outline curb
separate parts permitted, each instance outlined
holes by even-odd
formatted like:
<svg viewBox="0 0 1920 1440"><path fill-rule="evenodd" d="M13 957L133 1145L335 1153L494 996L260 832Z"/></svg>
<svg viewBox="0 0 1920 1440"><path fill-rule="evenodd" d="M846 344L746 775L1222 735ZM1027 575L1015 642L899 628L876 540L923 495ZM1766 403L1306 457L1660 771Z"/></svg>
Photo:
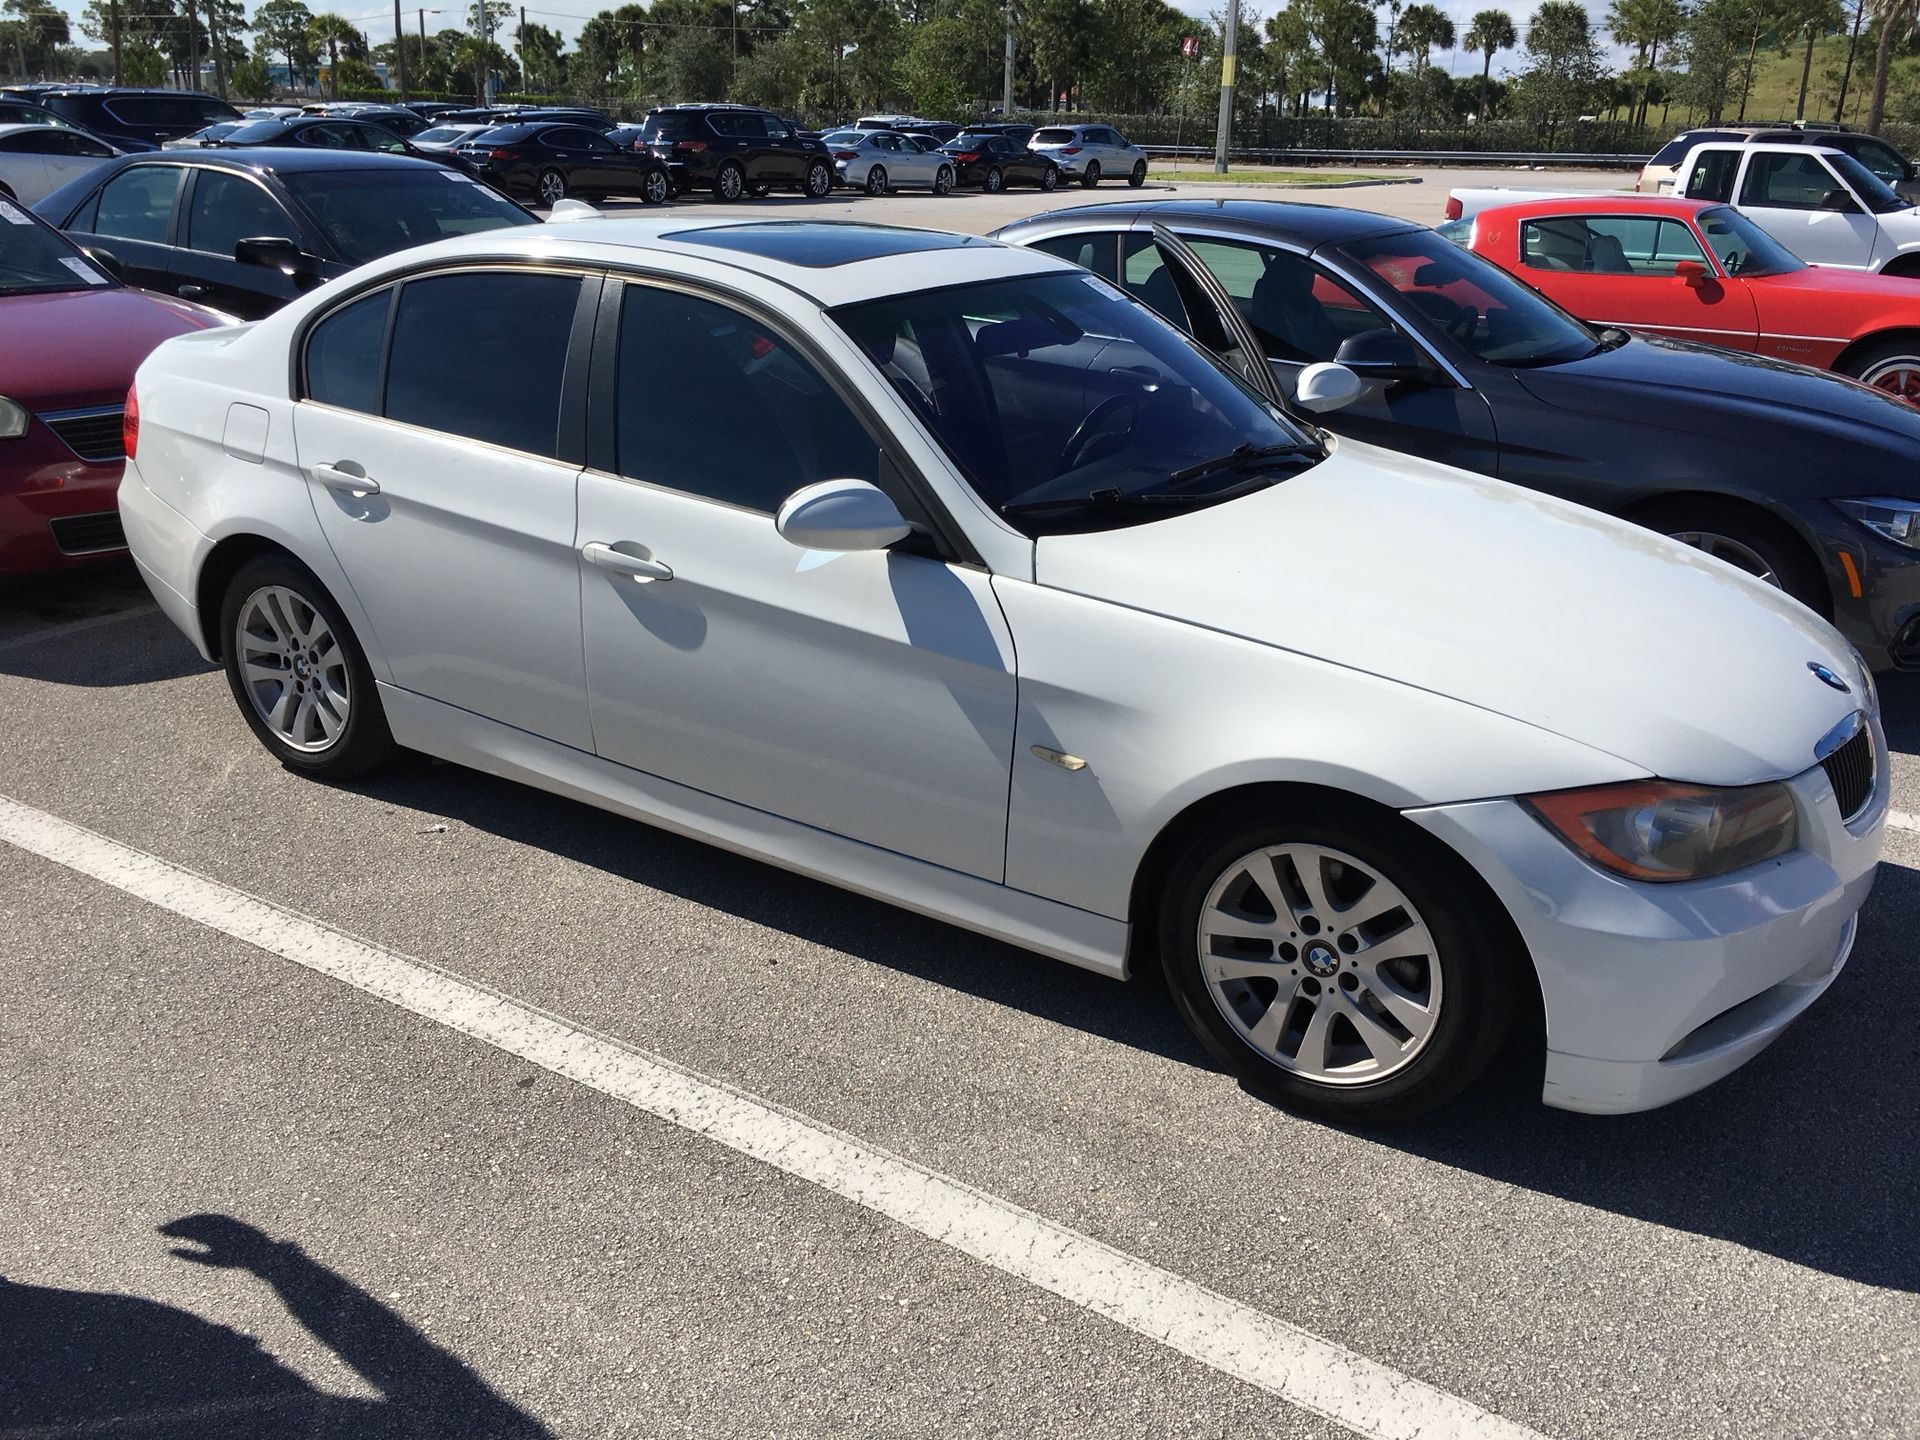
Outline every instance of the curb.
<svg viewBox="0 0 1920 1440"><path fill-rule="evenodd" d="M1231 181L1223 182L1223 187L1238 190L1283 189L1334 190L1396 185L1419 185L1425 183L1424 177L1383 177L1368 179L1325 182L1253 182ZM1185 186L1204 186L1213 183L1202 179L1193 181L1180 181L1150 182L1145 188L1160 188L1176 190Z"/></svg>

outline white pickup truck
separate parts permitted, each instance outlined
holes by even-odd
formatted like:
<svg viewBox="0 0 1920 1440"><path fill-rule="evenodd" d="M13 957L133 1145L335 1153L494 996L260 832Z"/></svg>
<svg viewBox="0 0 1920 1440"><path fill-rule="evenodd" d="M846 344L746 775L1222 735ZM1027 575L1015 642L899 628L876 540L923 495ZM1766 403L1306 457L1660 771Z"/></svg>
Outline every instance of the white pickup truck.
<svg viewBox="0 0 1920 1440"><path fill-rule="evenodd" d="M1793 144L1706 144L1696 145L1680 164L1675 194L1690 199L1730 203L1808 263L1896 275L1920 276L1920 207L1897 194L1856 159L1838 150Z"/></svg>

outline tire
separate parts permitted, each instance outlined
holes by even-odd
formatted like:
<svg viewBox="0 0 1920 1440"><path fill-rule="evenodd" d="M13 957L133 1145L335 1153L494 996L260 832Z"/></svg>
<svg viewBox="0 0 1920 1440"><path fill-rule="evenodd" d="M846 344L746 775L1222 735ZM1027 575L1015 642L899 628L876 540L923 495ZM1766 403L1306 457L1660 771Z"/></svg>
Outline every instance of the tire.
<svg viewBox="0 0 1920 1440"><path fill-rule="evenodd" d="M1717 502L1709 498L1683 498L1647 506L1628 517L1637 523L1721 559L1773 585L1825 617L1832 613L1830 589L1818 563L1786 525L1732 503Z"/></svg>
<svg viewBox="0 0 1920 1440"><path fill-rule="evenodd" d="M746 179L744 171L737 162L727 161L720 168L713 183L713 194L716 199L725 203L737 202L746 191Z"/></svg>
<svg viewBox="0 0 1920 1440"><path fill-rule="evenodd" d="M1058 186L1058 172L1056 167L1048 166L1042 173L1039 183L1039 188L1044 192L1053 192Z"/></svg>
<svg viewBox="0 0 1920 1440"><path fill-rule="evenodd" d="M1133 188L1143 188L1148 174L1146 162L1142 160L1136 162L1129 176L1128 181L1129 186Z"/></svg>
<svg viewBox="0 0 1920 1440"><path fill-rule="evenodd" d="M933 194L939 196L945 196L950 194L954 187L954 173L950 167L942 166L937 170L932 189Z"/></svg>
<svg viewBox="0 0 1920 1440"><path fill-rule="evenodd" d="M665 204L671 196L673 188L669 178L664 171L651 171L643 178L641 196L644 204L651 206Z"/></svg>
<svg viewBox="0 0 1920 1440"><path fill-rule="evenodd" d="M887 193L887 176L883 166L876 164L871 167L865 181L865 193L870 196L879 196Z"/></svg>
<svg viewBox="0 0 1920 1440"><path fill-rule="evenodd" d="M1920 332L1906 332L1870 344L1847 356L1844 364L1836 367L1840 372L1920 406Z"/></svg>
<svg viewBox="0 0 1920 1440"><path fill-rule="evenodd" d="M1083 187L1089 189L1094 188L1099 184L1101 176L1101 167L1097 161L1090 161L1083 172L1082 181Z"/></svg>
<svg viewBox="0 0 1920 1440"><path fill-rule="evenodd" d="M388 761L397 751L364 652L331 596L313 573L286 555L261 556L242 565L229 582L221 601L220 620L223 661L231 693L258 740L289 770L318 779L341 780L364 774ZM265 677L270 670L282 670L295 680L293 691ZM303 633L314 642L303 657L297 643ZM277 725L272 718L284 713L287 719ZM329 717L338 727L327 734Z"/></svg>
<svg viewBox="0 0 1920 1440"><path fill-rule="evenodd" d="M536 179L536 194L541 204L549 208L567 197L568 189L564 173L557 169L549 168L540 172Z"/></svg>
<svg viewBox="0 0 1920 1440"><path fill-rule="evenodd" d="M772 193L773 186L769 183L762 182L750 184L747 188L747 194L756 200L765 198Z"/></svg>
<svg viewBox="0 0 1920 1440"><path fill-rule="evenodd" d="M984 179L983 186L986 193L994 194L1001 193L1005 187L1005 179L1003 171L997 167L990 167Z"/></svg>
<svg viewBox="0 0 1920 1440"><path fill-rule="evenodd" d="M824 198L830 194L833 187L833 175L831 169L823 162L816 162L809 166L804 184L804 192L808 197L816 199Z"/></svg>
<svg viewBox="0 0 1920 1440"><path fill-rule="evenodd" d="M1451 1099L1483 1072L1508 1033L1516 997L1528 983L1511 927L1473 871L1452 852L1401 818L1358 803L1284 801L1228 814L1196 834L1168 871L1159 909L1161 954L1170 992L1184 1020L1211 1054L1253 1091L1301 1113L1343 1122L1385 1123L1410 1117ZM1260 857L1276 852L1277 897L1252 878ZM1201 951L1206 916L1243 916L1238 934L1215 929ZM1368 951L1392 945L1396 953L1370 966ZM1369 913L1351 929L1340 928L1341 915ZM1299 877L1318 876L1312 891Z"/></svg>

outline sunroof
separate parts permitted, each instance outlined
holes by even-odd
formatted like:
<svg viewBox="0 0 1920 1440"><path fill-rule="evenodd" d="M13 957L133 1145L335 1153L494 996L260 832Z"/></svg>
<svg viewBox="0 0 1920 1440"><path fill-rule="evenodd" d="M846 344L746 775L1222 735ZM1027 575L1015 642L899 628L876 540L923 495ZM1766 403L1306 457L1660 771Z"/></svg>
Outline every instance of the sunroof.
<svg viewBox="0 0 1920 1440"><path fill-rule="evenodd" d="M990 243L978 237L869 224L795 221L787 222L754 222L663 233L661 238L731 250L799 266L825 268L887 256L976 246Z"/></svg>

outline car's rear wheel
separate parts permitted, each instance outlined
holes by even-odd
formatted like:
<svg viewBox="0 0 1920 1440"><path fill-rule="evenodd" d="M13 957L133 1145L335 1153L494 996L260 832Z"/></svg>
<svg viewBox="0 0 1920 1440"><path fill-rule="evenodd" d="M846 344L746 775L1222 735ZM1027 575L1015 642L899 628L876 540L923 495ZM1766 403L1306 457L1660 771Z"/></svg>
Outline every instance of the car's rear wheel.
<svg viewBox="0 0 1920 1440"><path fill-rule="evenodd" d="M363 651L331 596L311 572L288 557L275 555L247 561L232 577L222 598L221 617L223 660L230 688L247 722L266 748L289 769L318 777L342 779L362 774L389 759L396 749Z"/></svg>
<svg viewBox="0 0 1920 1440"><path fill-rule="evenodd" d="M541 171L537 177L536 186L537 195L541 203L550 208L567 197L567 186L564 174L558 169L549 168Z"/></svg>
<svg viewBox="0 0 1920 1440"><path fill-rule="evenodd" d="M1094 188L1099 184L1101 173L1101 167L1097 161L1090 161L1083 172L1082 183L1084 188Z"/></svg>
<svg viewBox="0 0 1920 1440"><path fill-rule="evenodd" d="M1920 407L1920 331L1892 337L1865 348L1847 358L1841 372Z"/></svg>
<svg viewBox="0 0 1920 1440"><path fill-rule="evenodd" d="M1140 188L1144 186L1148 174L1146 162L1142 160L1135 163L1129 176L1128 182L1131 188Z"/></svg>
<svg viewBox="0 0 1920 1440"><path fill-rule="evenodd" d="M1484 1069L1506 1034L1520 980L1515 941L1484 887L1460 859L1399 817L1360 806L1317 802L1262 805L1223 817L1193 836L1169 872L1159 908L1161 955L1172 993L1184 1018L1210 1052L1252 1089L1301 1112L1347 1121L1386 1121L1410 1116L1453 1097Z"/></svg>
<svg viewBox="0 0 1920 1440"><path fill-rule="evenodd" d="M654 171L647 174L642 183L642 201L648 205L660 205L666 203L670 197L672 186L665 171Z"/></svg>
<svg viewBox="0 0 1920 1440"><path fill-rule="evenodd" d="M932 189L935 195L944 196L950 194L954 185L954 173L950 167L942 166L937 170Z"/></svg>
<svg viewBox="0 0 1920 1440"><path fill-rule="evenodd" d="M1051 192L1056 189L1058 182L1058 172L1056 167L1049 165L1043 170L1039 183L1040 188L1046 192Z"/></svg>
<svg viewBox="0 0 1920 1440"><path fill-rule="evenodd" d="M988 193L999 193L1004 189L1005 183L1004 172L998 167L990 167L986 174L984 181L984 190Z"/></svg>
<svg viewBox="0 0 1920 1440"><path fill-rule="evenodd" d="M806 195L815 199L824 198L831 192L833 181L832 172L824 162L814 162L808 169L804 187Z"/></svg>
<svg viewBox="0 0 1920 1440"><path fill-rule="evenodd" d="M1784 526L1737 506L1697 498L1655 504L1631 515L1635 521L1723 561L1783 591L1823 615L1830 612L1829 590L1815 560Z"/></svg>
<svg viewBox="0 0 1920 1440"><path fill-rule="evenodd" d="M870 168L866 178L865 191L869 196L883 195L887 192L888 182L884 167L876 164Z"/></svg>
<svg viewBox="0 0 1920 1440"><path fill-rule="evenodd" d="M744 171L737 162L729 161L724 163L716 174L713 190L716 199L730 203L738 201L745 192L746 184Z"/></svg>

